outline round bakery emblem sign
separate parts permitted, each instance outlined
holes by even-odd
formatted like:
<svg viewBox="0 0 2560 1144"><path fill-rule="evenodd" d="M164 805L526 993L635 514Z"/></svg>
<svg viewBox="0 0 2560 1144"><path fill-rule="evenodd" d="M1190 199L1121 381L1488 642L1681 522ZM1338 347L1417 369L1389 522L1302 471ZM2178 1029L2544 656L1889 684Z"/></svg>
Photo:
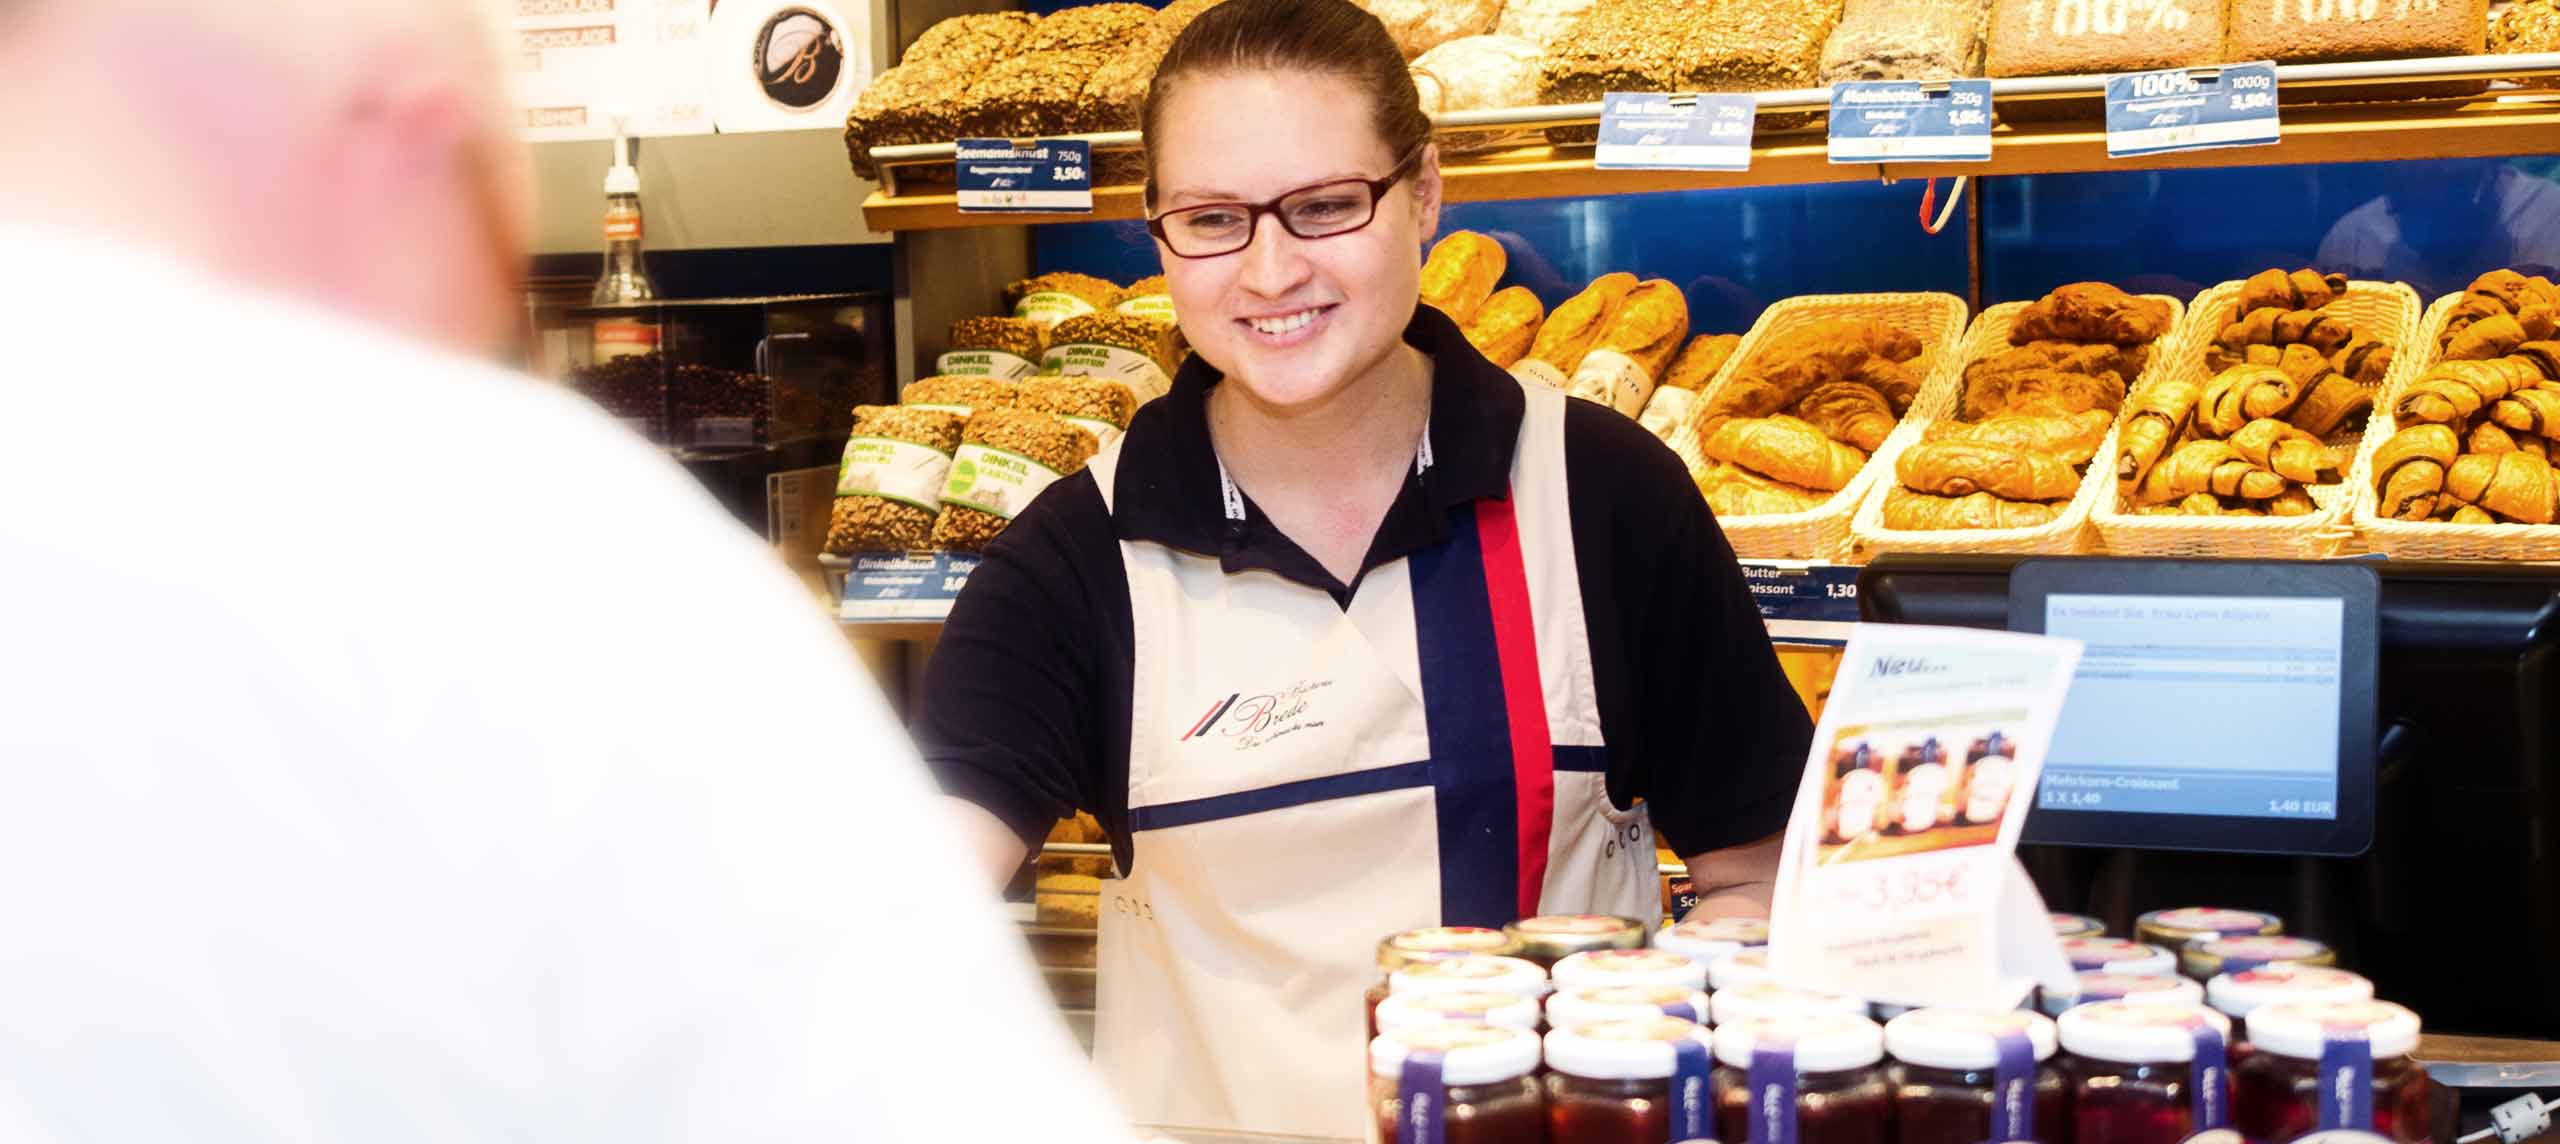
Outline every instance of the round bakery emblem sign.
<svg viewBox="0 0 2560 1144"><path fill-rule="evenodd" d="M828 101L842 77L845 55L839 30L824 16L806 7L792 7L775 12L764 23L755 40L755 64L758 81L766 97L778 105L795 110L808 110Z"/></svg>

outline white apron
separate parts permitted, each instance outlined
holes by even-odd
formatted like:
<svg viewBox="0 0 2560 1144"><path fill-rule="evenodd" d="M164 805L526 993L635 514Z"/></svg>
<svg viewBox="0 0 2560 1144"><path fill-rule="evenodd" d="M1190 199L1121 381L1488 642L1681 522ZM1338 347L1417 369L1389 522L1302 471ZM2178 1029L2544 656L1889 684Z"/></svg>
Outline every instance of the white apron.
<svg viewBox="0 0 2560 1144"><path fill-rule="evenodd" d="M1327 593L1260 570L1228 576L1215 558L1124 540L1135 637L1129 783L1132 874L1102 887L1096 1061L1136 1122L1166 1129L1355 1139L1364 1136L1364 990L1376 980L1375 943L1394 931L1441 924L1496 926L1531 913L1592 912L1656 919L1660 911L1653 836L1642 812L1611 808L1566 497L1562 392L1528 386L1510 496L1452 510L1449 543L1369 572L1345 610ZM1107 506L1115 493L1116 449L1091 467Z"/></svg>

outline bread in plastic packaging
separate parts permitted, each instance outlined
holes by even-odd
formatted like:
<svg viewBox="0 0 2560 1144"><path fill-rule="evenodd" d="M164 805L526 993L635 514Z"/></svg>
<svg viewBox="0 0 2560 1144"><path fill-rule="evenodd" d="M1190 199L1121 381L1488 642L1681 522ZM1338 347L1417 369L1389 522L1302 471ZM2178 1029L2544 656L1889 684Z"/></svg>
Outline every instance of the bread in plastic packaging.
<svg viewBox="0 0 2560 1144"><path fill-rule="evenodd" d="M1044 365L1048 371L1065 375L1107 378L1128 386L1141 403L1163 395L1170 389L1171 327L1152 318L1106 310L1063 320L1051 329Z"/></svg>
<svg viewBox="0 0 2560 1144"><path fill-rule="evenodd" d="M961 375L921 378L907 385L900 395L900 406L914 408L939 409L965 418L985 409L1012 408L1019 402L1019 390L1016 384L989 377Z"/></svg>
<svg viewBox="0 0 2560 1144"><path fill-rule="evenodd" d="M1088 432L1053 415L1016 409L986 409L972 415L965 425L941 497L941 509L930 533L933 547L959 551L981 551L1051 483L1082 470L1099 447Z"/></svg>
<svg viewBox="0 0 2560 1144"><path fill-rule="evenodd" d="M1011 283L1004 288L1002 300L1005 310L1014 316L1035 321L1046 327L1053 327L1063 319L1111 308L1119 297L1120 287L1104 279L1073 272L1051 272Z"/></svg>
<svg viewBox="0 0 2560 1144"><path fill-rule="evenodd" d="M1037 372L1046 346L1046 330L1038 323L1020 318L985 316L955 320L950 329L945 353L937 360L937 371L943 375L981 375L1014 380Z"/></svg>
<svg viewBox="0 0 2560 1144"><path fill-rule="evenodd" d="M961 437L964 418L944 411L906 407L858 406L842 463L825 548L829 554L917 550L929 546L940 508L940 490Z"/></svg>
<svg viewBox="0 0 2560 1144"><path fill-rule="evenodd" d="M1819 78L1824 85L1849 81L1930 80L1970 77L1982 75L1982 41L1988 13L1985 0L1846 0L1840 23L1824 47Z"/></svg>
<svg viewBox="0 0 2560 1144"><path fill-rule="evenodd" d="M1098 446L1106 447L1127 427L1139 402L1128 386L1105 379L1057 376L1033 378L1021 384L1020 409L1051 414L1079 427L1094 437Z"/></svg>

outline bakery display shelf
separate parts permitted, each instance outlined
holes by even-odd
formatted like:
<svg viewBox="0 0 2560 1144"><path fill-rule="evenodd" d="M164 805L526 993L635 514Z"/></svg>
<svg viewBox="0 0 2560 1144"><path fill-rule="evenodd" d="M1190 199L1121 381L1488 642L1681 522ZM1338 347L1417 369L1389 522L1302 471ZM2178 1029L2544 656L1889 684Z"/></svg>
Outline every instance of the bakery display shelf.
<svg viewBox="0 0 2560 1144"><path fill-rule="evenodd" d="M2560 1086L2560 1042L2502 1037L2482 1037L2424 1034L2413 1058L2425 1064L2432 1078L2441 1084L2462 1088L2544 1088Z"/></svg>
<svg viewBox="0 0 2560 1144"><path fill-rule="evenodd" d="M1820 133L1768 134L1757 139L1749 171L1597 170L1589 146L1533 146L1452 156L1442 163L1448 201L1489 201L1856 181L1873 178L2029 174L2307 164L2408 159L2476 158L2560 151L2560 92L2524 91L2504 82L2560 74L2560 53L2279 66L2284 135L2272 145L2110 159L2097 109L2105 75L1993 79L1994 101L2002 116L1990 161L1979 163L1831 164ZM1133 181L1096 185L1092 214L962 214L952 192L951 143L875 147L884 185L863 203L864 223L876 232L1132 219L1142 215L1141 187ZM1436 120L1443 133L1597 124L1599 103L1452 113ZM1763 115L1825 110L1828 88L1754 93ZM1082 135L1105 153L1136 146L1135 131ZM1098 172L1132 166L1105 155L1094 164Z"/></svg>

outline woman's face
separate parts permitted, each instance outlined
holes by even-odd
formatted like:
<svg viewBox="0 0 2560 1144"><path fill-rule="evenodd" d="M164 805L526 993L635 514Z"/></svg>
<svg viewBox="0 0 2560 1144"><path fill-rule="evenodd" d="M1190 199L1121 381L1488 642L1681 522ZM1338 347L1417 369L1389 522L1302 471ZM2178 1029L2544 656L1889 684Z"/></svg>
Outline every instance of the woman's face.
<svg viewBox="0 0 2560 1144"><path fill-rule="evenodd" d="M1434 158L1427 153L1408 176L1389 189L1366 228L1310 241L1290 234L1269 213L1259 219L1250 245L1235 253L1200 259L1183 258L1158 247L1182 331L1196 351L1260 403L1282 407L1318 405L1366 378L1398 345L1417 303L1421 243L1437 226L1439 182ZM1383 178L1400 159L1372 128L1370 101L1354 84L1335 76L1289 70L1194 75L1179 82L1159 109L1154 145L1157 213L1213 202L1263 203L1303 186L1347 178Z"/></svg>

